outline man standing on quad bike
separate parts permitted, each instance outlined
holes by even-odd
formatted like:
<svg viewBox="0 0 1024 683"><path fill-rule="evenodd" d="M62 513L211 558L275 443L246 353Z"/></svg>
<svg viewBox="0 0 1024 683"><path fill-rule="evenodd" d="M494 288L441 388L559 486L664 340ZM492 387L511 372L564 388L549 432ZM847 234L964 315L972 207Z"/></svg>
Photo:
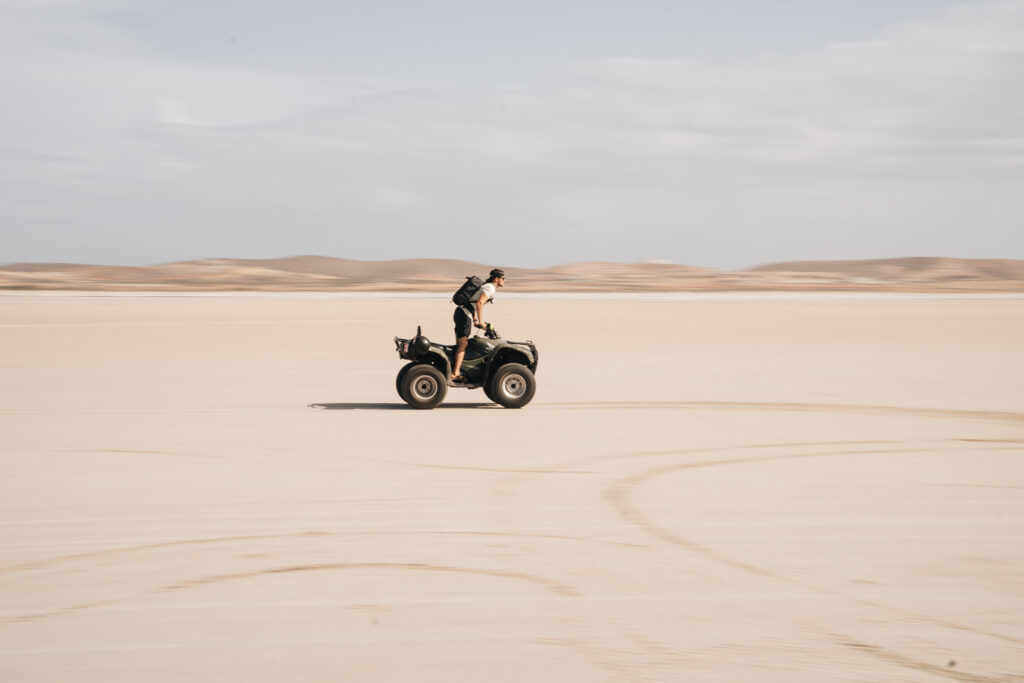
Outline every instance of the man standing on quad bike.
<svg viewBox="0 0 1024 683"><path fill-rule="evenodd" d="M493 299L496 289L504 286L505 274L502 269L496 268L491 270L487 281L470 298L468 306L457 306L453 316L457 346L451 381L456 382L462 381L461 368L465 355L470 335L474 326L483 330L484 324L482 315L484 306L488 301Z"/></svg>

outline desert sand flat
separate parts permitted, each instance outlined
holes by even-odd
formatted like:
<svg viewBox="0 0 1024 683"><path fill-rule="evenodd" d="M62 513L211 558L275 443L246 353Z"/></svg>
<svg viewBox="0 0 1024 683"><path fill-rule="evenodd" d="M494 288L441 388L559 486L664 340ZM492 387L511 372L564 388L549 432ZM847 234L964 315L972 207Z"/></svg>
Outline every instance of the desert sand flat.
<svg viewBox="0 0 1024 683"><path fill-rule="evenodd" d="M1013 681L1024 674L1024 300L975 299L684 301L501 299L487 313L506 337L535 340L540 350L537 396L525 410L490 405L481 391L451 390L444 406L430 412L407 409L395 393L394 335L410 336L419 322L429 337L451 343L450 306L443 298L159 297L0 296L0 680L7 681L899 681Z"/></svg>

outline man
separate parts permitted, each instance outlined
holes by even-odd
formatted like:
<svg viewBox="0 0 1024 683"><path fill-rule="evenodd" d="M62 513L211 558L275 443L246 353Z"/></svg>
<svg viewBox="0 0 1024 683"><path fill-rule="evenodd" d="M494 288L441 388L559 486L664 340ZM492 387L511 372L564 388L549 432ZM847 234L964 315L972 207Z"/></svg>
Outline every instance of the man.
<svg viewBox="0 0 1024 683"><path fill-rule="evenodd" d="M474 326L478 328L484 328L482 313L485 304L494 297L496 289L504 286L505 276L503 269L496 268L491 270L488 279L470 299L469 307L457 306L453 316L457 346L451 381L456 382L462 381L461 368L468 344L468 340Z"/></svg>

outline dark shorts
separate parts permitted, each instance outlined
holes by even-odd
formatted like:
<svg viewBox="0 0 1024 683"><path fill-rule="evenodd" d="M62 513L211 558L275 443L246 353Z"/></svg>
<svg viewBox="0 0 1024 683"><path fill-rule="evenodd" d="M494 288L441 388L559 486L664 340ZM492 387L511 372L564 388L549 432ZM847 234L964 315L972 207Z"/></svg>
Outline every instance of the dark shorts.
<svg viewBox="0 0 1024 683"><path fill-rule="evenodd" d="M471 315L462 307L457 307L453 313L454 329L456 338L467 337L471 335L473 328L473 323Z"/></svg>

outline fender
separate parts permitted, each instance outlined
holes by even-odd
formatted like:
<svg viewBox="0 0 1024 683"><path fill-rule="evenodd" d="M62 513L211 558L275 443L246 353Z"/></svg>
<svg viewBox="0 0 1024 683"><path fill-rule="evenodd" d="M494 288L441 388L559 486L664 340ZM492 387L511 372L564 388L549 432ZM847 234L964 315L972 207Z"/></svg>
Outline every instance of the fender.
<svg viewBox="0 0 1024 683"><path fill-rule="evenodd" d="M485 383L489 383L494 374L500 366L509 363L519 363L534 371L535 367L535 363L528 353L519 349L507 347L502 347L497 350L488 362L488 366Z"/></svg>
<svg viewBox="0 0 1024 683"><path fill-rule="evenodd" d="M429 346L425 352L418 353L413 344L413 339L406 339L395 336L394 341L400 358L430 365L436 368L447 377L451 375L451 364L442 345L427 341ZM417 337L421 336L418 328Z"/></svg>
<svg viewBox="0 0 1024 683"><path fill-rule="evenodd" d="M438 369L447 379L451 374L451 365L445 353L438 349L433 347L425 353L420 355L415 359L417 362L424 363L431 365Z"/></svg>

